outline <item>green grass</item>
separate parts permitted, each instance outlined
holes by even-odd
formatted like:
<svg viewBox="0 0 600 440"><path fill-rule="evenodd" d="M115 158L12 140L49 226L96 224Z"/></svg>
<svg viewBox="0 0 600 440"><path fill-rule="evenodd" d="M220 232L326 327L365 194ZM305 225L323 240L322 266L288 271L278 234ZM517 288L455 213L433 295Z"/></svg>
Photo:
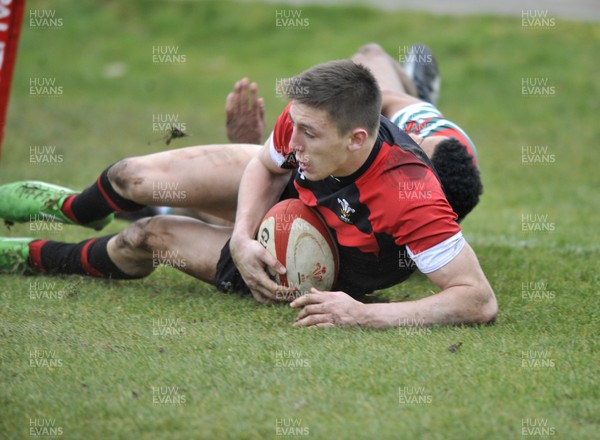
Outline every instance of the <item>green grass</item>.
<svg viewBox="0 0 600 440"><path fill-rule="evenodd" d="M193 137L173 142L172 147L225 141L223 101L233 82L245 74L260 83L270 127L284 104L275 94L275 82L317 63L348 56L362 44L375 40L393 54L416 40L430 44L439 59L444 80L440 108L467 131L478 145L485 192L481 204L462 226L496 292L501 310L496 326L383 331L344 329L317 331L291 328L295 313L286 307L264 307L247 298L221 294L208 286L166 267L141 281L119 282L76 277L54 278L5 276L0 277L0 438L29 438L31 421L54 422L64 438L231 439L279 438L276 427L294 424L313 438L500 439L523 437L523 423L544 424L554 438L592 439L600 429L598 377L598 286L600 187L597 144L600 83L597 79L600 26L557 20L554 29L522 28L519 18L470 17L463 18L352 8L301 7L310 25L303 29L276 29L275 10L295 7L223 2L93 1L57 0L51 6L65 23L60 29L33 29L24 23L0 167L0 182L35 178L78 188L88 185L103 167L123 157L164 149L152 127L152 114L177 114ZM379 299L414 299L433 292L433 286L421 275L379 294ZM64 93L58 97L29 96L29 78L55 78ZM152 48L156 45L178 46L186 63L152 64ZM63 159L61 164L30 163L29 148L35 145L52 145ZM524 96L521 91L522 78L545 78L556 93L546 96ZM546 146L553 163L524 164L521 157L522 146ZM554 231L523 231L522 215L543 215ZM74 242L90 235L90 231L66 226L49 238ZM125 75L108 79L103 73L113 62L125 65ZM40 235L19 224L4 236ZM401 393L416 392L421 403L401 404ZM49 9L48 3L30 0L28 9ZM107 232L117 232L126 224L116 221ZM455 354L447 348L462 341ZM168 393L155 396L153 386Z"/></svg>

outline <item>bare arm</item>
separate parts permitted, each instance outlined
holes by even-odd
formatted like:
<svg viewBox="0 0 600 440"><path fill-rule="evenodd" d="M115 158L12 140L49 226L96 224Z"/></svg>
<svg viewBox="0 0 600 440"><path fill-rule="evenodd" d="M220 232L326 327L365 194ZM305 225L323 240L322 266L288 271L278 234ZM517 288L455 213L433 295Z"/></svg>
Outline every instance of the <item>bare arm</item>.
<svg viewBox="0 0 600 440"><path fill-rule="evenodd" d="M480 324L489 322L495 319L497 312L497 305L494 293L481 268L475 254L469 244L465 245L461 252L449 263L443 267L427 275L429 279L442 289L439 293L416 301L386 304L376 304L366 305L360 321L365 326L380 328L402 325L467 324Z"/></svg>
<svg viewBox="0 0 600 440"><path fill-rule="evenodd" d="M269 266L280 273L285 273L285 268L254 239L256 232L264 215L278 200L290 177L290 172L277 167L270 158L268 145L266 144L247 166L241 179L235 224L230 244L231 253L237 268L256 299L261 302L268 303L275 299L275 292L282 290L275 282L271 280L265 271L265 267Z"/></svg>
<svg viewBox="0 0 600 440"><path fill-rule="evenodd" d="M316 292L299 298L291 303L291 307L304 307L297 317L296 326L320 326L351 325L364 327L381 328L404 326L450 325L465 324L480 324L494 321L498 311L495 295L480 266L475 254L469 245L465 244L460 253L450 262L443 267L426 275L442 290L437 294L415 301L392 303L364 304L357 301L342 292Z"/></svg>

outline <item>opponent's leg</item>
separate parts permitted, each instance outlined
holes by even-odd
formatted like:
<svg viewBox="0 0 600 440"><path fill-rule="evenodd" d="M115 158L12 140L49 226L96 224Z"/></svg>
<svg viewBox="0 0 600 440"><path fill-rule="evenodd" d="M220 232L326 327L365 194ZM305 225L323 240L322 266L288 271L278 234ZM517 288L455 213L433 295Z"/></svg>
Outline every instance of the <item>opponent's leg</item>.
<svg viewBox="0 0 600 440"><path fill-rule="evenodd" d="M402 67L396 63L398 68L394 67L394 61L388 53L384 51L382 47L374 42L363 46L351 58L354 62L364 65L369 68L375 77L381 90L390 90L403 92L409 94L416 91L412 82L403 72Z"/></svg>
<svg viewBox="0 0 600 440"><path fill-rule="evenodd" d="M356 63L361 64L370 69L374 76L382 92L382 114L389 118L394 115L397 111L409 105L421 102L416 96L416 90L410 79L406 77L401 66L392 58L378 45L372 43L361 47L357 53L352 56L352 60ZM407 86L409 88L414 97L407 90Z"/></svg>
<svg viewBox="0 0 600 440"><path fill-rule="evenodd" d="M416 87L417 93L415 96L434 105L436 105L440 93L441 83L441 78L436 60L430 48L422 44L418 44L410 47L405 61L403 65L403 69L412 80Z"/></svg>

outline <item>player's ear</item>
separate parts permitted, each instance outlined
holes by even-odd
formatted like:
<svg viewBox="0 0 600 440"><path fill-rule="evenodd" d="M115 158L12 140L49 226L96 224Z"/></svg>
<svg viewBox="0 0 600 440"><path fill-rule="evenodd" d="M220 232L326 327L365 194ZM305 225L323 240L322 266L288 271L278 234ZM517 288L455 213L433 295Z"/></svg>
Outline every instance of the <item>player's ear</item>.
<svg viewBox="0 0 600 440"><path fill-rule="evenodd" d="M352 151L360 149L366 142L369 136L366 130L362 128L355 128L349 133L348 144L348 148Z"/></svg>

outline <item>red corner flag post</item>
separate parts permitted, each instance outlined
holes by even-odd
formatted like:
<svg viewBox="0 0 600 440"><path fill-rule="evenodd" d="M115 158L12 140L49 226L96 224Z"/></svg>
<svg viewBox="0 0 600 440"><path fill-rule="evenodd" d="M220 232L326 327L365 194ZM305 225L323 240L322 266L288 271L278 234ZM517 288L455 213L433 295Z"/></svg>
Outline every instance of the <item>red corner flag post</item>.
<svg viewBox="0 0 600 440"><path fill-rule="evenodd" d="M0 154L1 152L2 142L5 122L10 92L10 88L16 55L18 42L24 10L25 0L0 0Z"/></svg>

